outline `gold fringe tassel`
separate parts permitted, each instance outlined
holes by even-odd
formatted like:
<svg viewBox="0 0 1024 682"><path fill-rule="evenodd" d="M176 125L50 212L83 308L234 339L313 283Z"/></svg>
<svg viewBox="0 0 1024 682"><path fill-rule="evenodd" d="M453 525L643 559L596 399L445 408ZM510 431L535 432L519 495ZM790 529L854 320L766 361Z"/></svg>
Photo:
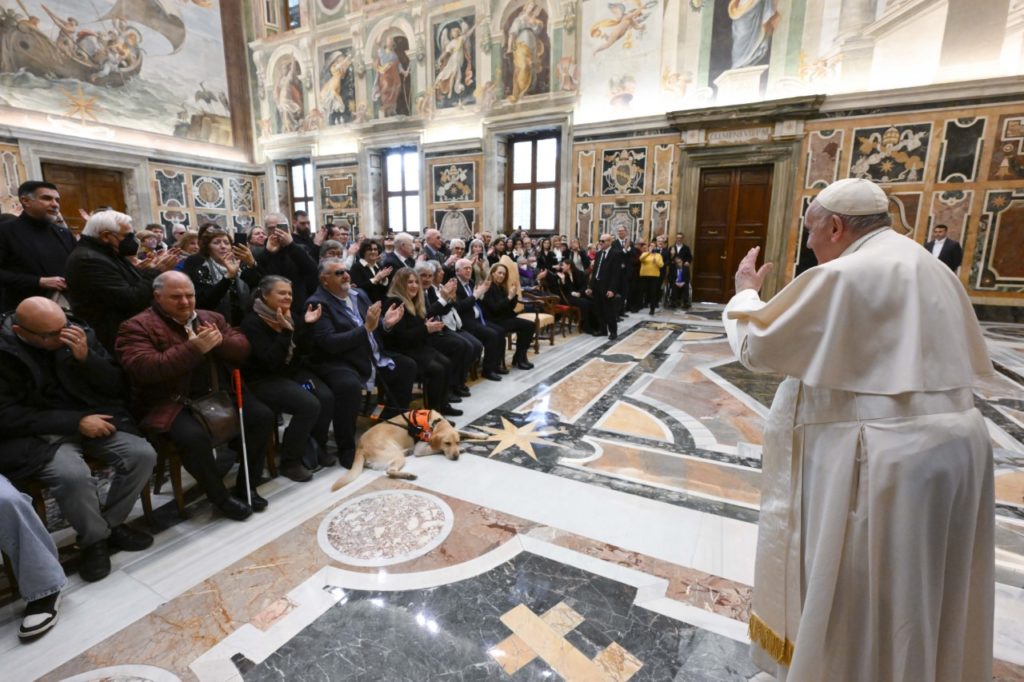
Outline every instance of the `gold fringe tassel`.
<svg viewBox="0 0 1024 682"><path fill-rule="evenodd" d="M791 662L794 649L793 643L777 633L755 614L751 612L748 627L748 633L751 641L758 645L774 659L781 664L788 666Z"/></svg>

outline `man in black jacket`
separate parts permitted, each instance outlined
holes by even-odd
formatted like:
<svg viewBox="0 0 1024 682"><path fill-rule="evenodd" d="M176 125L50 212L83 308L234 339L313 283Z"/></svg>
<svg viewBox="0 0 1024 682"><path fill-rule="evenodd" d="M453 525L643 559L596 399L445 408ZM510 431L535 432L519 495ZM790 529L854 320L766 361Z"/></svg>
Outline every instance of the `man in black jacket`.
<svg viewBox="0 0 1024 682"><path fill-rule="evenodd" d="M386 389L387 408L381 416L386 419L406 409L411 400L412 388L417 372L416 362L404 355L385 352L383 334L394 326L404 313L404 308L400 305L383 312L379 302L372 304L364 293L352 287L348 267L339 259L325 259L319 266L320 286L305 304L321 307L322 315L312 327L313 351L311 358L317 372L325 381L336 397L333 423L339 459L343 467L352 468L355 452L355 423L360 410L360 395L364 388L370 390L382 382Z"/></svg>
<svg viewBox="0 0 1024 682"><path fill-rule="evenodd" d="M320 245L316 243L312 230L312 226L308 213L303 210L299 210L294 213L293 226L294 230L292 234L294 243L304 249L314 263L319 263L319 255Z"/></svg>
<svg viewBox="0 0 1024 682"><path fill-rule="evenodd" d="M472 271L472 262L464 258L455 262L456 283L456 300L454 306L460 317L463 329L478 339L485 346L482 364L482 377L492 381L501 381L501 374L508 374L508 370L502 369L501 365L505 352L505 330L495 323L485 319L480 302L490 285L485 281L474 285Z"/></svg>
<svg viewBox="0 0 1024 682"><path fill-rule="evenodd" d="M11 310L27 297L38 296L57 298L66 287L65 276L65 262L75 243L70 231L60 224L60 197L56 186L47 182L29 181L19 186L18 193L23 211L20 216L4 223L0 233L0 284L2 288L3 310Z"/></svg>
<svg viewBox="0 0 1024 682"><path fill-rule="evenodd" d="M962 262L963 254L961 245L956 241L947 237L948 229L946 225L942 224L938 224L933 228L932 239L924 244L925 248L946 265L956 274Z"/></svg>
<svg viewBox="0 0 1024 682"><path fill-rule="evenodd" d="M122 525L153 469L157 453L139 433L121 399L125 392L122 373L88 327L73 317L70 321L57 303L41 297L29 297L0 322L0 474L13 480L33 477L49 487L70 524L76 529L83 556L80 573L86 581L100 580L110 572L109 547L139 551L151 545L153 537ZM82 455L108 462L116 470L103 510L99 506L97 483Z"/></svg>
<svg viewBox="0 0 1024 682"><path fill-rule="evenodd" d="M403 267L414 268L416 260L414 256L414 239L409 233L400 233L394 237L394 251L384 255L382 263L382 267L392 267L395 273Z"/></svg>
<svg viewBox="0 0 1024 682"><path fill-rule="evenodd" d="M125 257L137 245L130 216L113 210L93 214L86 223L80 239L67 261L67 297L74 313L84 319L94 330L98 339L109 352L113 353L117 330L121 323L145 309L152 301L152 281L158 274L174 267L177 262L177 252L169 252L145 261L146 269L137 268Z"/></svg>
<svg viewBox="0 0 1024 682"><path fill-rule="evenodd" d="M295 243L292 233L288 229L287 221L283 215L276 213L270 213L265 216L264 222L268 237L265 248L256 259L261 276L276 275L284 277L291 281L293 290L292 315L293 319L301 323L305 312L305 300L317 287L317 266L318 258L311 258L304 248Z"/></svg>
<svg viewBox="0 0 1024 682"><path fill-rule="evenodd" d="M600 236L600 250L596 257L589 284L586 294L592 297L597 315L598 330L593 335L600 336L607 332L609 339L615 340L617 336L617 322L619 306L620 291L623 275L623 252L621 248L616 248L613 238L609 233Z"/></svg>

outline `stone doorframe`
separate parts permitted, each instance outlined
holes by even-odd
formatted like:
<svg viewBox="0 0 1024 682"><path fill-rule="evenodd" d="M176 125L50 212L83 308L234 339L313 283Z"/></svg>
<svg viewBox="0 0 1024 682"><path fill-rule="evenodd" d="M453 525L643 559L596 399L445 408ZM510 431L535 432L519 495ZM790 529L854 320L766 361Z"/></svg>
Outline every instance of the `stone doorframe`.
<svg viewBox="0 0 1024 682"><path fill-rule="evenodd" d="M786 262L791 236L797 234L793 212L798 191L796 174L804 135L804 121L817 115L825 98L822 94L689 111L671 112L666 117L682 134L680 167L681 176L675 223L689 246L694 247L701 169L756 165L769 165L773 167L772 188L764 260L775 264L760 295L765 301L784 286L787 280Z"/></svg>

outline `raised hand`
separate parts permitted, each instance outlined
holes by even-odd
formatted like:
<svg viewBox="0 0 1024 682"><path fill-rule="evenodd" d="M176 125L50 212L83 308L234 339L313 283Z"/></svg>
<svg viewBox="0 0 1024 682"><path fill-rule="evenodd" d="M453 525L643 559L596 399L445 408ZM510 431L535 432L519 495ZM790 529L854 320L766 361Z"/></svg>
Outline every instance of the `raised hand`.
<svg viewBox="0 0 1024 682"><path fill-rule="evenodd" d="M79 327L74 326L70 326L61 330L59 337L63 345L69 348L75 360L79 362L83 362L87 359L89 351L86 334L84 330Z"/></svg>
<svg viewBox="0 0 1024 682"><path fill-rule="evenodd" d="M388 310L384 316L385 327L389 329L391 328L401 320L405 313L405 307L394 303Z"/></svg>
<svg viewBox="0 0 1024 682"><path fill-rule="evenodd" d="M186 326L186 330L188 338L188 342L193 344L199 351L205 354L222 343L223 339L221 332L216 325L208 323L200 323L198 332L194 332L190 326Z"/></svg>
<svg viewBox="0 0 1024 682"><path fill-rule="evenodd" d="M51 277L43 277L39 278L39 288L48 289L62 291L67 288L66 282L64 277L55 276Z"/></svg>
<svg viewBox="0 0 1024 682"><path fill-rule="evenodd" d="M247 245L237 244L232 247L232 253L240 262L246 266L251 267L255 265L255 259L250 249Z"/></svg>
<svg viewBox="0 0 1024 682"><path fill-rule="evenodd" d="M747 289L752 289L756 292L759 292L767 275L772 271L773 263L764 263L760 269L756 268L756 261L761 247L752 247L739 264L735 277L735 287L737 292Z"/></svg>
<svg viewBox="0 0 1024 682"><path fill-rule="evenodd" d="M446 300L451 300L455 295L457 282L455 278L452 278L440 288L443 295Z"/></svg>
<svg viewBox="0 0 1024 682"><path fill-rule="evenodd" d="M304 322L307 324L313 324L321 318L322 314L322 307L319 303L315 306L309 304L304 315Z"/></svg>
<svg viewBox="0 0 1024 682"><path fill-rule="evenodd" d="M223 264L227 270L226 277L229 279L235 279L239 272L241 265L238 259L233 256L225 260Z"/></svg>
<svg viewBox="0 0 1024 682"><path fill-rule="evenodd" d="M376 329L380 321L381 313L381 303L378 301L369 306L364 322L364 326L368 332L373 333Z"/></svg>
<svg viewBox="0 0 1024 682"><path fill-rule="evenodd" d="M293 236L291 232L280 227L275 227L274 232L277 236L279 244L282 247L290 245L293 241Z"/></svg>
<svg viewBox="0 0 1024 682"><path fill-rule="evenodd" d="M489 281L484 281L475 287L473 294L475 299L480 300L485 295L489 288Z"/></svg>
<svg viewBox="0 0 1024 682"><path fill-rule="evenodd" d="M326 240L328 232L326 226L321 226L317 231L314 237L313 242L318 246L322 245L322 243Z"/></svg>

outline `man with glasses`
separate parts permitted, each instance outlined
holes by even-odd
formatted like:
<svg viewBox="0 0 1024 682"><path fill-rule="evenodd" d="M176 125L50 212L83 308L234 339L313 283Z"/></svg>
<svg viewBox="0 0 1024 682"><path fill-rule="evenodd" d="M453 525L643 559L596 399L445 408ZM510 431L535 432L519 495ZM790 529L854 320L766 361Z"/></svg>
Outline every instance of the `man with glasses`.
<svg viewBox="0 0 1024 682"><path fill-rule="evenodd" d="M380 384L385 385L383 395L387 408L381 417L387 419L406 409L410 401L417 368L413 360L400 354L384 352L384 336L404 315L404 307L395 304L385 312L380 302L371 303L366 294L352 286L348 268L341 259L325 259L319 266L320 286L304 305L321 306L323 313L311 330L314 344L313 361L317 372L327 383L336 396L333 424L340 463L347 468L352 468L355 452L355 426L361 403L358 398L364 389L371 391Z"/></svg>
<svg viewBox="0 0 1024 682"><path fill-rule="evenodd" d="M65 266L67 258L75 244L75 239L64 225L60 212L60 195L55 185L46 182L27 181L18 188L18 197L22 207L21 215L5 223L0 233L0 286L3 302L2 310L11 310L27 297L40 296L63 300L61 292L66 289Z"/></svg>
<svg viewBox="0 0 1024 682"><path fill-rule="evenodd" d="M597 318L598 328L592 335L603 336L606 332L611 340L617 339L617 321L619 309L620 291L623 274L623 250L617 247L611 234L603 234L600 238L599 251L596 256L589 285L585 293L593 298Z"/></svg>
<svg viewBox="0 0 1024 682"><path fill-rule="evenodd" d="M81 577L89 582L101 579L110 572L110 548L134 551L145 549L152 543L152 536L123 525L153 468L157 454L140 433L121 399L125 392L123 374L88 327L73 317L71 321L56 303L44 297L29 297L0 323L0 474L14 481L32 477L49 487L67 520L77 532L82 554ZM97 483L82 455L106 462L115 472L104 507L100 508Z"/></svg>

